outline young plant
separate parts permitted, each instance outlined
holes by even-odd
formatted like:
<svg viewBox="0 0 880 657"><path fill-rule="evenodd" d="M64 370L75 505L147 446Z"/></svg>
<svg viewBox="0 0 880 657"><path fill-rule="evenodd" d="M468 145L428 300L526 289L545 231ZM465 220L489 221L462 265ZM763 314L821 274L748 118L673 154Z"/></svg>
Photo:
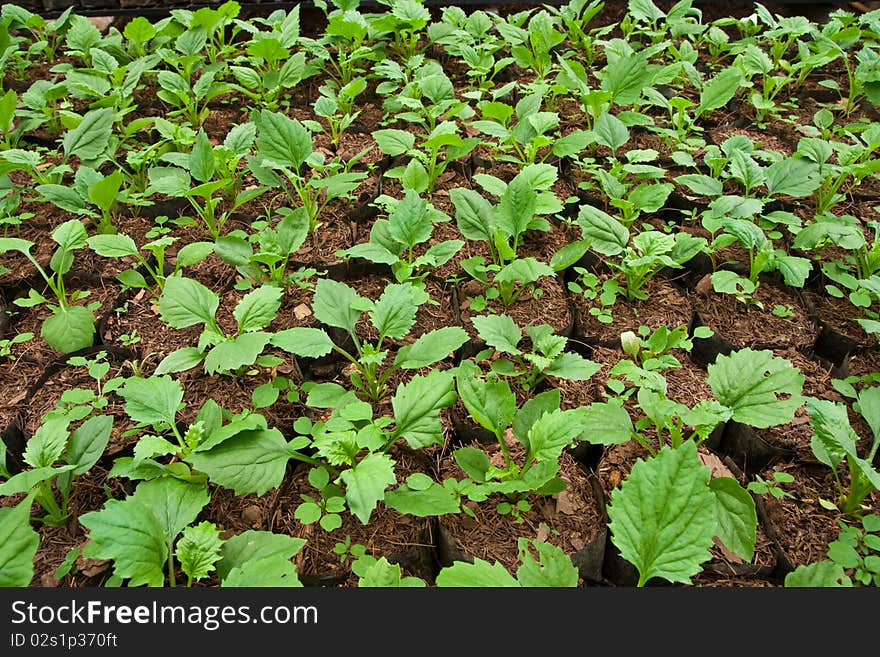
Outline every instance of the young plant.
<svg viewBox="0 0 880 657"><path fill-rule="evenodd" d="M257 119L257 156L251 163L251 170L262 184L272 187L283 187L293 205L304 207L309 219L310 233L314 234L320 224L320 216L323 210L332 200L349 198L367 176L366 172L348 170L359 159L359 155L343 164L338 160L326 162L321 154L314 151L311 134L303 124L282 114L262 110Z"/></svg>
<svg viewBox="0 0 880 657"><path fill-rule="evenodd" d="M96 329L94 312L100 305L99 300L85 306L76 303L88 296L90 292L83 290L67 291L64 278L73 266L76 251L86 246L88 236L80 220L72 219L56 227L50 236L57 245L49 263L48 273L30 252L35 243L19 238L0 238L0 254L15 250L25 256L33 265L52 293L52 298L48 298L32 287L28 292L28 297L16 299L14 303L19 306L28 308L44 304L52 313L42 322L40 334L53 349L67 354L92 345Z"/></svg>
<svg viewBox="0 0 880 657"><path fill-rule="evenodd" d="M274 319L283 299L284 289L271 285L263 285L246 294L232 310L237 324L236 332L228 335L218 325L215 316L220 303L220 296L197 281L180 276L167 277L157 307L160 316L170 327L179 329L197 325L204 325L196 347L181 347L167 355L157 367L156 374L180 372L202 364L205 372L242 375L252 366L261 364L260 355L273 339L273 334L264 330Z"/></svg>
<svg viewBox="0 0 880 657"><path fill-rule="evenodd" d="M365 399L376 402L390 393L389 380L399 370L419 369L437 363L462 346L467 340L467 333L459 327L445 327L425 333L413 342L399 348L390 363L386 362L390 357L389 341L399 341L406 338L414 324L418 306L426 300L426 295L409 283L389 283L375 302L365 298L343 282L322 278L316 284L312 307L315 319L327 326L343 330L351 341L351 347L344 347L336 342L321 328L294 328L281 331L271 338L272 344L298 356L314 358L325 356L333 350L351 363L350 379L355 388ZM356 327L365 311L379 338L374 341L362 341Z"/></svg>
<svg viewBox="0 0 880 657"><path fill-rule="evenodd" d="M646 460L639 458L621 485L613 490L608 511L611 539L624 558L635 566L638 572L637 586L642 587L655 577L690 585L692 577L700 572L702 564L711 558L711 549L716 538L729 550L747 562L753 558L757 531L757 517L753 498L733 477L712 477L710 468L701 464L694 441L686 441L677 447L667 445Z"/></svg>
<svg viewBox="0 0 880 657"><path fill-rule="evenodd" d="M491 370L495 375L507 377L527 391L534 390L549 377L564 380L584 381L589 379L601 369L600 365L572 351L566 351L567 338L554 334L552 327L546 324L535 325L524 327L530 348L519 346L524 337L521 329L508 315L476 315L471 320L481 339L491 348L475 357L477 362L489 357Z"/></svg>
<svg viewBox="0 0 880 657"><path fill-rule="evenodd" d="M197 517L210 499L207 483L168 476L160 476L139 482L134 493L121 500L109 499L101 509L81 515L79 519L89 539L82 556L113 561L113 581L117 585L159 587L176 587L180 573L185 577L187 587L215 573L222 586L296 586L300 584L292 558L305 544L306 540L251 530L224 540L215 523L205 521L195 524Z"/></svg>
<svg viewBox="0 0 880 657"><path fill-rule="evenodd" d="M630 301L648 298L643 287L664 268L680 269L688 261L706 248L706 240L681 232L669 234L654 230L646 230L631 237L630 232L624 224L601 210L590 205L582 205L577 221L581 229L583 249L589 248L604 257L603 262L623 275L625 282L625 296Z"/></svg>
<svg viewBox="0 0 880 657"><path fill-rule="evenodd" d="M463 240L453 239L432 244L422 255L416 255L415 250L417 246L431 239L435 221L449 220L447 216L437 211L414 190L408 190L402 200L395 202L388 214L388 219L377 219L371 228L369 241L337 252L339 258L362 258L371 262L389 265L398 283L423 281L430 272L446 263L457 254L464 244Z"/></svg>
<svg viewBox="0 0 880 657"><path fill-rule="evenodd" d="M407 156L411 158L406 166L395 167L385 172L385 177L402 180L404 187L419 192L433 192L439 178L453 161L460 160L467 156L479 143L479 139L472 137L463 138L458 134L459 128L455 121L447 120L438 123L417 148L415 144L416 134L404 130L390 129L377 130L373 134L381 151L390 157Z"/></svg>
<svg viewBox="0 0 880 657"><path fill-rule="evenodd" d="M155 166L149 169L150 191L188 200L202 221L210 237L216 241L220 236L228 219L235 211L267 191L266 186L243 187L244 170L237 166L242 157L249 151L253 133L241 130L242 143L232 148L212 146L203 130L198 133L189 156L182 159L167 153L166 157L180 166ZM199 184L193 187L193 179Z"/></svg>
<svg viewBox="0 0 880 657"><path fill-rule="evenodd" d="M290 48L275 35L257 32L247 44L246 55L236 58L235 63L229 67L238 84L234 85L234 89L246 96L260 108L277 111L281 103L283 95L317 71L306 65L306 51L291 52Z"/></svg>
<svg viewBox="0 0 880 657"><path fill-rule="evenodd" d="M723 218L721 221L724 233L733 237L748 253L749 259L747 276L742 276L733 270L717 270L710 276L715 292L733 295L747 305L754 305L763 310L763 304L754 297L760 283L761 273L779 272L785 284L795 287L802 287L811 269L811 262L804 257L790 255L783 249L776 247L763 230L752 221L743 219Z"/></svg>
<svg viewBox="0 0 880 657"><path fill-rule="evenodd" d="M44 525L55 526L65 525L70 519L69 499L73 480L89 471L102 456L109 440L113 425L113 418L109 415L94 415L79 424L76 413L60 408L46 413L41 420L41 424L28 441L23 457L24 463L31 467L13 476L7 476L5 481L0 484L0 497L24 493L30 494L44 512L35 518Z"/></svg>
<svg viewBox="0 0 880 657"><path fill-rule="evenodd" d="M833 470L838 493L837 500L819 500L824 507L839 511L846 515L859 516L866 512L865 500L875 491L880 489L880 474L873 464L880 442L880 387L867 387L856 393L853 407L867 423L872 433L872 438L864 457L860 456L857 447L859 437L851 426L846 404L810 397L806 397L806 407L814 433L811 443L811 449L818 460ZM848 472L848 482L840 477L838 469L845 461Z"/></svg>
<svg viewBox="0 0 880 657"><path fill-rule="evenodd" d="M499 563L491 564L483 559L475 558L473 563L458 561L441 569L436 578L436 586L441 587L577 587L579 579L579 574L570 557L561 549L550 543L533 539L519 538L517 542L520 565L517 569L515 575L510 573Z"/></svg>
<svg viewBox="0 0 880 657"><path fill-rule="evenodd" d="M483 450L476 447L461 447L455 451L455 459L470 479L489 493L501 493L504 497L498 508L500 513L516 513L529 509L531 505L526 498L531 494L550 494L563 490L565 485L556 475L559 468L559 459L563 450L574 445L583 435L583 408L564 410L560 409L560 394L556 388L537 394L517 409L516 397L508 382L495 376L485 377L478 366L469 359L459 365L456 377L459 398L472 418L495 436L504 462L495 465ZM508 443L508 432L512 432L514 439L525 449L522 457L514 458Z"/></svg>
<svg viewBox="0 0 880 657"><path fill-rule="evenodd" d="M252 227L254 232L248 235L242 231L234 231L219 238L214 245L214 250L220 259L235 266L242 279L235 285L238 290L266 284L273 285L285 289L295 286L312 287L308 280L318 272L313 268L301 268L292 272L287 270L291 258L305 242L309 229L309 222L305 209L300 207L295 209L285 208L277 209L281 219L273 226L268 222L253 222Z"/></svg>
<svg viewBox="0 0 880 657"><path fill-rule="evenodd" d="M838 520L841 531L837 538L828 545L827 558L810 564L802 564L786 575L784 582L785 587L837 587L880 586L880 516L873 514L862 516L859 525L850 525L842 519Z"/></svg>
<svg viewBox="0 0 880 657"><path fill-rule="evenodd" d="M118 259L132 258L137 265L118 274L117 278L122 284L124 290L133 289L145 289L152 295L157 297L161 294L167 277L181 274L183 269L201 262L212 253L214 245L209 242L191 242L185 245L177 252L173 266L166 267L165 251L178 239L169 235L161 235L148 242L140 249L130 236L118 233L93 235L87 238L87 244L95 253L103 257ZM147 281L147 276L152 280Z"/></svg>

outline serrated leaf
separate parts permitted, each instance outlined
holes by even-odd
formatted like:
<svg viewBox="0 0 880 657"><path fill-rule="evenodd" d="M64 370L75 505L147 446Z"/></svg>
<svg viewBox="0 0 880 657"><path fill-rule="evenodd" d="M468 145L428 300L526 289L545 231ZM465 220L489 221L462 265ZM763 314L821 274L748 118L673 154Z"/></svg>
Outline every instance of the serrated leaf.
<svg viewBox="0 0 880 657"><path fill-rule="evenodd" d="M360 318L362 309L368 302L353 289L344 283L326 278L320 278L315 287L312 309L316 320L330 326L344 329L354 335L357 322Z"/></svg>
<svg viewBox="0 0 880 657"><path fill-rule="evenodd" d="M271 340L272 335L264 332L253 332L242 334L230 340L224 340L211 349L204 361L204 369L206 373L211 374L218 372L233 372L243 367L254 364L261 353Z"/></svg>
<svg viewBox="0 0 880 657"><path fill-rule="evenodd" d="M237 322L240 332L248 332L265 328L273 321L282 301L284 294L284 288L270 285L262 285L245 295L233 310L233 315Z"/></svg>
<svg viewBox="0 0 880 657"><path fill-rule="evenodd" d="M162 525L149 506L131 496L121 501L113 499L106 502L102 510L89 512L79 516L79 523L86 528L90 541L83 550L83 556L113 561L114 574L133 587L144 585L155 587L164 586L164 569L168 554L168 550Z"/></svg>
<svg viewBox="0 0 880 657"><path fill-rule="evenodd" d="M553 360L551 366L544 370L545 375L567 380L578 381L585 381L590 379L601 369L601 365L582 356L573 352L565 352Z"/></svg>
<svg viewBox="0 0 880 657"><path fill-rule="evenodd" d="M171 541L187 526L191 524L209 501L210 494L206 483L194 483L171 477L162 477L141 482L130 499L134 498L150 509L162 528L166 542Z"/></svg>
<svg viewBox="0 0 880 657"><path fill-rule="evenodd" d="M94 160L103 154L107 148L111 136L116 115L112 108L103 108L88 111L77 127L67 132L63 137L62 144L66 156L75 156L84 161Z"/></svg>
<svg viewBox="0 0 880 657"><path fill-rule="evenodd" d="M408 283L401 284L388 284L369 312L370 320L381 336L399 340L405 337L413 326L418 308L415 302L415 291L412 285Z"/></svg>
<svg viewBox="0 0 880 657"><path fill-rule="evenodd" d="M519 538L519 553L521 564L515 573L520 587L577 587L579 580L579 574L570 557L560 548L549 542ZM530 546L538 553L537 559L530 550Z"/></svg>
<svg viewBox="0 0 880 657"><path fill-rule="evenodd" d="M700 115L722 107L728 103L735 95L742 81L742 73L736 67L729 67L716 75L704 84L700 94L700 99L697 114Z"/></svg>
<svg viewBox="0 0 880 657"><path fill-rule="evenodd" d="M475 315L471 320L481 339L488 345L500 352L516 355L523 353L517 346L522 339L523 335L521 330L510 316L502 314L492 314L490 315Z"/></svg>
<svg viewBox="0 0 880 657"><path fill-rule="evenodd" d="M188 370L202 363L206 356L206 353L196 347L182 347L170 353L159 362L153 375L160 375L180 372Z"/></svg>
<svg viewBox="0 0 880 657"><path fill-rule="evenodd" d="M191 579L195 581L206 578L214 569L214 565L220 558L220 552L224 542L220 538L220 532L213 523L206 521L185 529L176 546L176 556L181 566L182 571Z"/></svg>
<svg viewBox="0 0 880 657"><path fill-rule="evenodd" d="M442 568L435 581L437 587L465 587L469 588L478 587L520 587L517 581L498 561L493 564L479 558L475 558L473 564L457 560L453 565Z"/></svg>
<svg viewBox="0 0 880 657"><path fill-rule="evenodd" d="M260 114L256 142L258 154L271 162L297 171L311 154L313 149L311 136L309 132L298 120L289 118L283 114L270 111L263 109Z"/></svg>
<svg viewBox="0 0 880 657"><path fill-rule="evenodd" d="M818 165L805 159L791 157L771 164L765 171L765 184L768 196L774 196L783 195L795 197L802 197L810 195L818 188L821 181Z"/></svg>
<svg viewBox="0 0 880 657"><path fill-rule="evenodd" d="M603 211L590 205L582 205L578 215L577 222L581 229L583 239L588 242L591 248L602 255L611 256L617 255L625 249L629 241L629 232L623 224Z"/></svg>
<svg viewBox="0 0 880 657"><path fill-rule="evenodd" d="M541 462L555 463L565 448L573 443L583 430L582 418L583 414L582 409L573 409L565 410L558 409L544 414L536 420L527 433L527 446L531 457Z"/></svg>
<svg viewBox="0 0 880 657"><path fill-rule="evenodd" d="M218 576L223 580L234 568L241 568L247 565L264 565L268 567L272 564L291 564L291 559L299 553L306 543L305 539L297 538L281 534L275 534L267 531L247 530L228 539L224 542L222 549L222 557L216 566Z"/></svg>
<svg viewBox="0 0 880 657"><path fill-rule="evenodd" d="M459 230L465 239L492 242L495 230L495 214L492 206L485 197L473 190L465 188L455 188L450 191L450 197L456 208L455 218Z"/></svg>
<svg viewBox="0 0 880 657"><path fill-rule="evenodd" d="M455 494L436 482L432 482L428 488L416 490L406 486L387 491L384 497L384 504L400 513L420 517L440 516L447 514L456 514L460 512L460 504Z"/></svg>
<svg viewBox="0 0 880 657"><path fill-rule="evenodd" d="M415 135L407 131L395 129L380 129L372 132L372 135L380 149L384 154L394 157L407 153L413 149L415 141Z"/></svg>
<svg viewBox="0 0 880 657"><path fill-rule="evenodd" d="M719 356L714 363L709 365L707 380L717 400L732 411L732 419L756 428L766 428L786 423L792 420L795 410L805 402L802 394L804 375L785 358L776 357L771 350L756 351L748 348Z"/></svg>
<svg viewBox="0 0 880 657"><path fill-rule="evenodd" d="M40 334L53 349L66 353L70 353L91 346L93 343L96 330L94 317L88 309L82 306L59 306L42 323Z"/></svg>
<svg viewBox="0 0 880 657"><path fill-rule="evenodd" d="M455 403L456 397L453 370L432 369L427 375L416 375L407 383L400 384L391 400L395 423L394 435L405 439L411 448L416 449L443 442L443 430L439 414L441 409L449 407Z"/></svg>
<svg viewBox="0 0 880 657"><path fill-rule="evenodd" d="M365 526L368 522L371 514L378 502L384 498L386 488L396 483L393 460L388 454L372 453L366 456L352 468L341 472L340 477L345 485L345 496L350 510Z"/></svg>
<svg viewBox="0 0 880 657"><path fill-rule="evenodd" d="M126 400L125 411L135 422L152 425L156 424L169 427L174 425L177 412L181 405L183 398L183 390L180 382L173 379L169 376L152 376L148 378L134 377L127 379L125 384L116 392Z"/></svg>
<svg viewBox="0 0 880 657"><path fill-rule="evenodd" d="M841 566L829 560L824 560L813 563L800 565L785 576L784 585L787 588L803 587L814 588L843 587L853 587L852 581Z"/></svg>
<svg viewBox="0 0 880 657"><path fill-rule="evenodd" d="M608 512L613 541L623 557L635 566L639 573L639 587L652 578L661 577L672 582L690 583L690 578L699 572L702 564L710 559L716 524L715 498L708 486L710 469L700 464L694 442L687 441L677 448L665 447L646 461L639 459L619 488L613 491Z"/></svg>
<svg viewBox="0 0 880 657"><path fill-rule="evenodd" d="M459 367L456 380L459 397L471 416L482 426L497 436L501 436L506 428L510 425L516 413L516 397L505 380L487 381L478 377L480 373L478 368L470 361L464 361Z"/></svg>

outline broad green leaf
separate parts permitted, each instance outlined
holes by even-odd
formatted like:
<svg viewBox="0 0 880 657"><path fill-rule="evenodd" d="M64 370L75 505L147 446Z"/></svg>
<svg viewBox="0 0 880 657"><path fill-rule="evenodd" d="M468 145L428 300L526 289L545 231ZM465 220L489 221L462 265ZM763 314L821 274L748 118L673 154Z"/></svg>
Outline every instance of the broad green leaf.
<svg viewBox="0 0 880 657"><path fill-rule="evenodd" d="M729 67L716 75L704 84L700 94L700 100L697 110L697 116L723 107L733 98L742 82L742 73L737 67Z"/></svg>
<svg viewBox="0 0 880 657"><path fill-rule="evenodd" d="M275 534L267 531L247 530L226 540L222 548L222 557L216 566L218 576L223 580L234 568L241 568L248 564L258 565L283 564L291 564L291 560L306 545L306 540L282 534Z"/></svg>
<svg viewBox="0 0 880 657"><path fill-rule="evenodd" d="M515 575L521 587L577 587L579 580L579 574L570 557L560 548L550 543L543 541L519 538L519 555L521 563ZM530 547L537 551L537 559L533 554Z"/></svg>
<svg viewBox="0 0 880 657"><path fill-rule="evenodd" d="M600 78L600 88L611 93L613 102L620 106L627 106L636 103L642 94L643 89L649 86L653 76L648 68L647 55L643 53L611 59L601 71Z"/></svg>
<svg viewBox="0 0 880 657"><path fill-rule="evenodd" d="M473 190L465 188L455 188L450 191L450 197L456 208L455 216L457 225L463 237L470 240L492 242L495 230L495 214L492 206L484 196Z"/></svg>
<svg viewBox="0 0 880 657"><path fill-rule="evenodd" d="M526 231L536 212L538 198L537 193L528 178L521 174L517 174L507 186L499 201L496 213L497 225L511 238L518 239Z"/></svg>
<svg viewBox="0 0 880 657"><path fill-rule="evenodd" d="M219 295L193 279L175 276L166 279L163 291L158 302L158 310L162 319L173 328L184 328L198 324L205 324L212 325L220 302Z"/></svg>
<svg viewBox="0 0 880 657"><path fill-rule="evenodd" d="M390 235L398 242L408 249L429 239L433 229L433 225L426 200L419 197L418 193L412 190L408 190L403 198L396 203L388 218L388 227Z"/></svg>
<svg viewBox="0 0 880 657"><path fill-rule="evenodd" d="M191 524L209 501L211 496L206 483L194 483L171 477L161 477L139 483L132 497L151 510L161 525L166 542L174 540L183 529Z"/></svg>
<svg viewBox="0 0 880 657"><path fill-rule="evenodd" d="M68 427L71 420L63 415L49 413L28 441L22 459L29 465L36 468L53 465L61 456L69 436Z"/></svg>
<svg viewBox="0 0 880 657"><path fill-rule="evenodd" d="M177 544L175 552L183 572L190 578L195 581L206 578L214 569L215 564L220 558L220 552L224 542L220 538L220 532L213 523L205 521L194 526L186 528Z"/></svg>
<svg viewBox="0 0 880 657"><path fill-rule="evenodd" d="M257 588L301 587L302 583L299 579L295 564L289 561L253 562L249 561L232 569L229 573L221 582L221 587Z"/></svg>
<svg viewBox="0 0 880 657"><path fill-rule="evenodd" d="M756 539L757 521L754 499L736 480L730 477L718 477L711 480L709 486L716 499L717 526L716 534L726 548L748 563L753 559Z"/></svg>
<svg viewBox="0 0 880 657"><path fill-rule="evenodd" d="M35 190L43 197L61 209L77 214L89 214L85 202L75 189L56 184L43 184L36 186Z"/></svg>
<svg viewBox="0 0 880 657"><path fill-rule="evenodd" d="M125 411L135 422L151 425L160 425L167 427L175 425L177 413L182 404L183 396L183 390L179 381L173 379L169 376L152 376L148 378L131 377L127 379L124 385L116 392L126 400Z"/></svg>
<svg viewBox="0 0 880 657"><path fill-rule="evenodd" d="M355 328L363 310L370 305L368 301L362 297L353 289L344 283L326 278L321 278L317 281L313 298L313 314L318 321L330 326L344 329L351 334L355 334Z"/></svg>
<svg viewBox="0 0 880 657"><path fill-rule="evenodd" d="M514 434L522 444L527 445L528 432L538 419L545 414L559 409L561 398L559 389L552 388L529 398L517 411L511 426Z"/></svg>
<svg viewBox="0 0 880 657"><path fill-rule="evenodd" d="M846 587L852 587L853 583L842 566L829 560L824 560L812 563L800 565L794 570L785 576L784 585L787 588L803 587L812 588Z"/></svg>
<svg viewBox="0 0 880 657"><path fill-rule="evenodd" d="M59 475L59 488L67 489L71 478L85 473L99 460L107 446L113 426L113 415L98 415L90 418L81 424L71 435L67 443L63 458L65 462L75 467L70 472Z"/></svg>
<svg viewBox="0 0 880 657"><path fill-rule="evenodd" d="M253 332L242 334L230 340L225 340L217 344L206 356L204 362L205 373L212 374L218 372L234 372L243 367L254 364L261 353L271 340L271 334L263 332Z"/></svg>
<svg viewBox="0 0 880 657"><path fill-rule="evenodd" d="M99 255L104 257L119 258L133 256L137 256L139 252L136 244L132 238L123 234L100 234L89 237L87 241L89 247Z"/></svg>
<svg viewBox="0 0 880 657"><path fill-rule="evenodd" d="M732 411L732 419L756 428L766 428L787 423L794 417L794 412L805 402L802 395L804 375L786 359L775 356L771 350L755 351L749 348L719 356L714 363L709 365L707 380L717 400Z"/></svg>
<svg viewBox="0 0 880 657"><path fill-rule="evenodd" d="M598 253L608 256L618 255L625 249L629 241L629 232L623 224L603 211L590 205L582 205L578 215L577 222L581 228L583 239L588 242L591 248Z"/></svg>
<svg viewBox="0 0 880 657"><path fill-rule="evenodd" d="M273 112L263 109L260 114L256 142L259 155L274 163L297 171L312 153L312 141L310 133L298 120L289 118L283 114Z"/></svg>
<svg viewBox="0 0 880 657"><path fill-rule="evenodd" d="M408 153L413 149L415 141L415 135L407 131L395 129L380 129L372 131L372 135L380 149L384 154L394 157Z"/></svg>
<svg viewBox="0 0 880 657"><path fill-rule="evenodd" d="M297 356L312 358L318 358L327 354L332 350L333 342L322 329L307 327L295 327L277 332L270 339L271 344Z"/></svg>
<svg viewBox="0 0 880 657"><path fill-rule="evenodd" d="M565 410L557 409L538 418L529 430L527 436L527 444L530 456L541 462L556 462L564 449L572 444L583 430L581 409L575 409Z"/></svg>
<svg viewBox="0 0 880 657"><path fill-rule="evenodd" d="M58 467L46 466L23 471L11 477L0 485L0 496L9 496L29 492L38 484L73 469L74 465L65 465Z"/></svg>
<svg viewBox="0 0 880 657"><path fill-rule="evenodd" d="M603 111L596 119L593 131L597 142L615 152L629 141L630 135L629 131L620 119L613 115Z"/></svg>
<svg viewBox="0 0 880 657"><path fill-rule="evenodd" d="M385 556L367 565L362 565L357 561L352 567L359 576L358 583L358 588L372 587L377 588L426 587L425 581L415 576L402 576L401 566L397 563L391 564Z"/></svg>
<svg viewBox="0 0 880 657"><path fill-rule="evenodd" d="M765 171L765 184L768 196L785 195L795 197L803 197L812 194L819 186L821 182L818 165L805 159L791 157L771 164Z"/></svg>
<svg viewBox="0 0 880 657"><path fill-rule="evenodd" d="M514 355L518 355L522 353L518 346L523 336L520 329L510 316L502 314L493 314L489 315L476 315L472 318L472 322L482 340L497 351Z"/></svg>
<svg viewBox="0 0 880 657"><path fill-rule="evenodd" d="M400 348L394 362L404 369L419 369L433 364L447 357L461 347L468 339L468 334L459 326L447 326L436 329L424 334L412 343Z"/></svg>
<svg viewBox="0 0 880 657"><path fill-rule="evenodd" d="M206 183L212 180L216 166L213 147L208 139L207 135L202 128L197 135L191 152L189 156L189 170L193 178L202 183Z"/></svg>
<svg viewBox="0 0 880 657"><path fill-rule="evenodd" d="M443 567L436 577L436 587L464 587L468 588L481 587L519 587L517 580L498 562L492 564L479 558L475 558L473 563L457 561L451 566Z"/></svg>
<svg viewBox="0 0 880 657"><path fill-rule="evenodd" d="M59 306L43 321L40 334L52 348L65 353L69 353L92 346L96 330L94 317L88 309L82 306Z"/></svg>
<svg viewBox="0 0 880 657"><path fill-rule="evenodd" d="M192 452L187 459L194 468L208 475L211 482L233 490L236 495L252 494L263 495L270 489L278 486L282 481L290 455L287 443L279 430L274 429L243 431L206 451Z"/></svg>
<svg viewBox="0 0 880 657"><path fill-rule="evenodd" d="M408 383L401 383L391 399L395 422L394 436L403 437L412 449L419 449L428 445L442 443L443 437L443 429L439 415L441 409L452 406L456 399L453 370L432 369L427 375L415 375Z"/></svg>
<svg viewBox="0 0 880 657"><path fill-rule="evenodd" d="M565 352L553 361L549 368L544 370L545 375L566 380L579 381L585 381L590 379L601 369L601 365L582 356L573 352Z"/></svg>
<svg viewBox="0 0 880 657"><path fill-rule="evenodd" d="M478 368L470 361L464 361L459 367L456 379L459 396L463 404L473 418L482 426L497 436L502 436L504 431L511 423L516 413L516 397L505 380L488 381L478 377L480 373Z"/></svg>
<svg viewBox="0 0 880 657"><path fill-rule="evenodd" d="M40 536L32 527L30 521L30 512L34 496L29 496L12 507L0 508L0 588L20 588L29 587L34 576L34 560L40 544Z"/></svg>
<svg viewBox="0 0 880 657"><path fill-rule="evenodd" d="M702 564L711 558L710 550L716 528L716 499L708 486L711 469L701 465L693 441L687 441L677 448L665 447L646 461L639 459L619 488L613 490L608 513L613 541L623 557L635 566L639 573L639 587L652 578L661 577L672 582L690 583L690 578L699 572Z"/></svg>
<svg viewBox="0 0 880 657"><path fill-rule="evenodd" d="M721 180L707 175L699 174L684 174L676 177L674 182L687 187L691 191L696 194L704 196L721 196L723 193L723 184Z"/></svg>
<svg viewBox="0 0 880 657"><path fill-rule="evenodd" d="M405 337L413 326L418 308L415 302L415 290L411 284L407 283L399 284L395 283L387 285L378 300L374 303L369 315L372 323L381 336L399 340Z"/></svg>
<svg viewBox="0 0 880 657"><path fill-rule="evenodd" d="M154 375L160 375L180 372L188 370L202 363L206 356L204 351L196 347L182 347L170 353L160 361L155 370Z"/></svg>
<svg viewBox="0 0 880 657"><path fill-rule="evenodd" d="M858 393L857 402L859 411L870 427L875 439L880 435L880 387L876 386L864 388Z"/></svg>
<svg viewBox="0 0 880 657"><path fill-rule="evenodd" d="M447 514L456 514L460 512L460 504L455 494L436 482L432 482L428 488L415 490L405 485L385 493L384 501L385 505L403 514L420 517L439 516Z"/></svg>
<svg viewBox="0 0 880 657"><path fill-rule="evenodd" d="M245 295L233 310L233 315L238 324L239 332L249 332L265 328L273 321L282 301L284 294L284 288L270 285L262 285Z"/></svg>
<svg viewBox="0 0 880 657"><path fill-rule="evenodd" d="M163 528L158 518L146 504L132 497L120 501L113 499L107 501L102 510L89 512L79 516L79 523L86 528L90 541L83 550L83 556L113 561L114 574L132 587L141 586L162 587L165 580L165 568L168 552Z"/></svg>
<svg viewBox="0 0 880 657"><path fill-rule="evenodd" d="M116 117L115 111L110 108L101 108L87 112L77 127L67 132L63 137L62 144L65 153L68 157L75 156L84 161L95 160L107 150Z"/></svg>
<svg viewBox="0 0 880 657"><path fill-rule="evenodd" d="M384 498L386 488L396 483L393 460L388 454L372 453L366 456L352 468L340 472L340 478L345 485L345 497L351 512L365 525L369 522L369 518L377 503Z"/></svg>
<svg viewBox="0 0 880 657"><path fill-rule="evenodd" d="M89 200L101 209L107 212L113 209L119 198L119 192L123 182L123 174L117 170L88 186L88 196Z"/></svg>
<svg viewBox="0 0 880 657"><path fill-rule="evenodd" d="M188 172L178 167L162 166L156 166L149 169L148 176L150 183L150 189L158 193L173 197L186 197L190 192L192 188L192 183L191 178Z"/></svg>

